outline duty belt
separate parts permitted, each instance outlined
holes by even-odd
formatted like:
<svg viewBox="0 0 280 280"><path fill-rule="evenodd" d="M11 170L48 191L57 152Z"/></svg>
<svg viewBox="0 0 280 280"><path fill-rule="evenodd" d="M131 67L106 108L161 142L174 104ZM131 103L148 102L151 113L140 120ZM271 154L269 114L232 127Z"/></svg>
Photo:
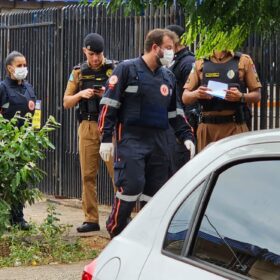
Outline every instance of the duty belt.
<svg viewBox="0 0 280 280"><path fill-rule="evenodd" d="M81 120L96 121L98 121L98 115L96 114L97 115L83 113L82 115L81 113Z"/></svg>
<svg viewBox="0 0 280 280"><path fill-rule="evenodd" d="M234 115L230 115L220 116L222 115L216 116L212 115L214 116L209 115L205 116L201 116L201 122L204 123L216 124L233 123L231 122L240 123L244 123L244 120L240 120L234 113Z"/></svg>

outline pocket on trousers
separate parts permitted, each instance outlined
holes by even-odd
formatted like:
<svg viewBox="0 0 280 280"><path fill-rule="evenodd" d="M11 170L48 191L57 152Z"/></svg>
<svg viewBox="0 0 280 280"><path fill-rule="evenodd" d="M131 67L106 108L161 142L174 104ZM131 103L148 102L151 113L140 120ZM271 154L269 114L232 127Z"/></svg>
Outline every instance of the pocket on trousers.
<svg viewBox="0 0 280 280"><path fill-rule="evenodd" d="M114 163L114 177L115 185L118 187L122 187L124 185L125 181L125 166L126 166L125 162L122 162L118 161Z"/></svg>

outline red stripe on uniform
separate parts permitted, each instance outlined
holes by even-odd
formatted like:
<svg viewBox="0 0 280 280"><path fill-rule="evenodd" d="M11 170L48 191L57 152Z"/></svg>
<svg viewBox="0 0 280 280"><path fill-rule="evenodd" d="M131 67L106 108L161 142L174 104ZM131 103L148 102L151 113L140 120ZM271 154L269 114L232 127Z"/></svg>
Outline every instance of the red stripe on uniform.
<svg viewBox="0 0 280 280"><path fill-rule="evenodd" d="M117 226L118 225L117 220L118 215L120 206L121 200L117 198L115 198L115 203L118 199L119 200L116 207L114 207L112 221L107 227L108 228L109 228L111 233L113 233L113 231ZM120 188L120 193L124 192L123 191L123 189L121 186Z"/></svg>
<svg viewBox="0 0 280 280"><path fill-rule="evenodd" d="M118 139L120 142L121 138L122 126L121 122L119 125L118 135Z"/></svg>
<svg viewBox="0 0 280 280"><path fill-rule="evenodd" d="M102 132L104 127L105 117L107 113L108 109L108 105L105 105L102 109L100 118L99 127L100 132Z"/></svg>
<svg viewBox="0 0 280 280"><path fill-rule="evenodd" d="M118 224L117 219L119 211L121 200L119 199L117 206L115 215L114 216L114 225L111 230L111 232L112 234L115 228L116 228Z"/></svg>

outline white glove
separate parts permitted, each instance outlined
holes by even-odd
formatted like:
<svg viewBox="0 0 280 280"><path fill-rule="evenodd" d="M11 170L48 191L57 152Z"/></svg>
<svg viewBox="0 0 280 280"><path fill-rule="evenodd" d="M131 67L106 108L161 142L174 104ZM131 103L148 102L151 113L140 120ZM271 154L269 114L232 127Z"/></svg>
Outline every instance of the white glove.
<svg viewBox="0 0 280 280"><path fill-rule="evenodd" d="M113 143L101 143L99 151L99 153L101 157L105 162L109 161L111 156L113 156L114 152L114 148Z"/></svg>
<svg viewBox="0 0 280 280"><path fill-rule="evenodd" d="M190 159L192 159L194 157L195 153L195 146L191 140L186 140L184 143L184 144L186 147L190 152Z"/></svg>

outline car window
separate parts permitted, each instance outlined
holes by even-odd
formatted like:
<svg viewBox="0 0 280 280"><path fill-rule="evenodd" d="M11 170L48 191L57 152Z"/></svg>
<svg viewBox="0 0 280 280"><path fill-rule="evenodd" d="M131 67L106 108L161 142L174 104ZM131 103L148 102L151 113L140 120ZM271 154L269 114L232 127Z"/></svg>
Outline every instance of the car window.
<svg viewBox="0 0 280 280"><path fill-rule="evenodd" d="M207 207L197 234L193 250L192 255L202 260L255 279L279 279L280 271L280 205L279 201L280 197L280 160L267 160L242 163L231 167L220 174L217 179Z"/></svg>
<svg viewBox="0 0 280 280"><path fill-rule="evenodd" d="M174 215L169 225L165 238L163 249L180 256L184 243L191 219L203 186L203 182L194 190L180 206Z"/></svg>

